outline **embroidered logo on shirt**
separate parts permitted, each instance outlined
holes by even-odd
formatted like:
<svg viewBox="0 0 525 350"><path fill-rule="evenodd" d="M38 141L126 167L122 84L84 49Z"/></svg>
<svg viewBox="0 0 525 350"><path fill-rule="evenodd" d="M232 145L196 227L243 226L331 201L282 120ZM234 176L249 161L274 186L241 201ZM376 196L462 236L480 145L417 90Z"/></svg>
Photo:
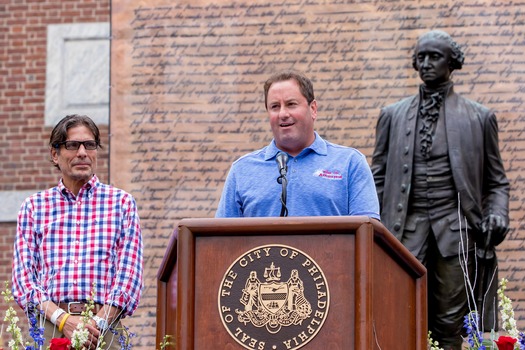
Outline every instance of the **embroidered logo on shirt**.
<svg viewBox="0 0 525 350"><path fill-rule="evenodd" d="M313 177L320 177L325 178L331 180L341 180L344 178L343 177L340 171L336 170L332 171L328 170L316 170L313 175L315 176Z"/></svg>

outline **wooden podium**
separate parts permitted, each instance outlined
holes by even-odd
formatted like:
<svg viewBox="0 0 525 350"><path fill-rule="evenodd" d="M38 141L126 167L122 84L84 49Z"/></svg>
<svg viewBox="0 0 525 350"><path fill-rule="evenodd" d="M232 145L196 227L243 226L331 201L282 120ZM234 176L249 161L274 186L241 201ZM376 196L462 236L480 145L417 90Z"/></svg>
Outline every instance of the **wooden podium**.
<svg viewBox="0 0 525 350"><path fill-rule="evenodd" d="M297 217L273 218L214 219L185 219L181 221L168 246L158 274L157 345L167 333L173 336L177 349L190 350L227 349L286 349L397 350L425 350L427 346L426 270L382 224L367 217ZM311 306L312 312L294 327L279 327L280 332L291 332L286 341L261 341L261 337L272 336L264 327L255 327L250 322L228 329L236 315L230 307L221 305L231 300L238 305L237 314L252 315L258 312L243 294L248 288L247 273L256 274L265 290L259 288L258 293L288 290L288 294L282 293L284 299L278 300L280 294L263 294L274 298L274 307L289 310L299 306L297 299ZM297 298L297 288L287 287L286 283L275 284L264 283L263 272L251 264L256 261L270 265L264 258L271 250L271 269L282 268L284 280L288 279L287 264L292 261L302 263L294 269L306 287L311 281L317 288L317 296ZM259 298L261 314L271 315L267 300ZM228 299L236 284L241 291L241 298ZM329 306L321 312L315 308L322 307L329 297ZM321 277L318 270L322 270L324 281L319 283ZM317 264L309 266L308 260Z"/></svg>

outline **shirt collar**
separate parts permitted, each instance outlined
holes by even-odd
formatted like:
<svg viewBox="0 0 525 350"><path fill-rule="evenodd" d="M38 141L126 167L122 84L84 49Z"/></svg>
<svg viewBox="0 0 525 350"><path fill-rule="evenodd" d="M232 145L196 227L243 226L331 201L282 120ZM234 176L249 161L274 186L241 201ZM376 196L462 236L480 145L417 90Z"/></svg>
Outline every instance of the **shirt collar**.
<svg viewBox="0 0 525 350"><path fill-rule="evenodd" d="M327 148L326 144L316 131L314 131L315 137L314 142L309 146L302 150L299 155L295 156L298 157L302 156L312 151L320 155L327 155ZM264 157L265 160L269 160L275 157L281 150L276 147L275 139L273 139L266 149Z"/></svg>
<svg viewBox="0 0 525 350"><path fill-rule="evenodd" d="M85 184L84 184L79 192L79 194L84 191L85 191L89 192L96 187L99 182L99 181L98 177L94 174L90 180ZM58 184L58 188L59 190L62 194L66 194L71 193L71 191L65 187L64 182L63 184L63 179L61 179Z"/></svg>

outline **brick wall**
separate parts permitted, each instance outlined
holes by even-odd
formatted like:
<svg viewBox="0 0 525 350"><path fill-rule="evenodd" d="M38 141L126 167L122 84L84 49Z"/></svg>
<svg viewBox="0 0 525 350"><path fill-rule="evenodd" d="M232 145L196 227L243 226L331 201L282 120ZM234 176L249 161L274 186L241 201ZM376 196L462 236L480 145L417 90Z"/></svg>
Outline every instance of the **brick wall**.
<svg viewBox="0 0 525 350"><path fill-rule="evenodd" d="M60 173L51 165L47 146L51 128L44 126L46 68L46 47L47 25L56 24L95 22L110 22L110 0L7 0L0 3L0 165L0 191L40 190L56 185ZM0 289L4 288L3 281L10 280L11 270L13 237L15 233L16 223L0 223ZM98 169L97 173L102 181L108 182L108 126L101 126L102 142L106 147L99 153ZM3 323L5 304L2 298L0 302L0 323ZM7 339L4 328L3 339Z"/></svg>
<svg viewBox="0 0 525 350"><path fill-rule="evenodd" d="M41 189L56 184L58 173L50 166L47 145L50 129L44 126L46 55L46 26L50 24L93 22L109 22L110 14L110 0L71 0L28 1L8 0L6 5L0 5L0 36L2 44L0 48L0 121L0 190L18 190ZM102 178L107 179L107 148L102 152L99 167L99 172ZM107 127L103 134L107 138Z"/></svg>
<svg viewBox="0 0 525 350"><path fill-rule="evenodd" d="M12 249L14 241L14 236L16 229L15 224L5 223L0 223L0 290L5 291L5 281L11 282L11 271L13 250ZM2 337L0 339L0 350L2 347L7 350L7 341L11 338L6 335L6 329L7 325L3 321L7 307L7 303L4 302L3 295L0 299L0 329L4 324ZM20 316L21 314L21 310L15 306L15 308Z"/></svg>

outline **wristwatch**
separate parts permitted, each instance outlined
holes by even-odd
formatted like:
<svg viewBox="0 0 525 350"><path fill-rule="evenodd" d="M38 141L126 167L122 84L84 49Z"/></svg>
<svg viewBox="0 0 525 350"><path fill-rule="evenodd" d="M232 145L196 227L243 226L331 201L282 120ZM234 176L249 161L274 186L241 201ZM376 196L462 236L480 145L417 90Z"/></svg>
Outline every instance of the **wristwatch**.
<svg viewBox="0 0 525 350"><path fill-rule="evenodd" d="M106 319L100 317L95 315L91 318L95 321L96 326L99 330L104 331L108 329L109 327L109 325Z"/></svg>

